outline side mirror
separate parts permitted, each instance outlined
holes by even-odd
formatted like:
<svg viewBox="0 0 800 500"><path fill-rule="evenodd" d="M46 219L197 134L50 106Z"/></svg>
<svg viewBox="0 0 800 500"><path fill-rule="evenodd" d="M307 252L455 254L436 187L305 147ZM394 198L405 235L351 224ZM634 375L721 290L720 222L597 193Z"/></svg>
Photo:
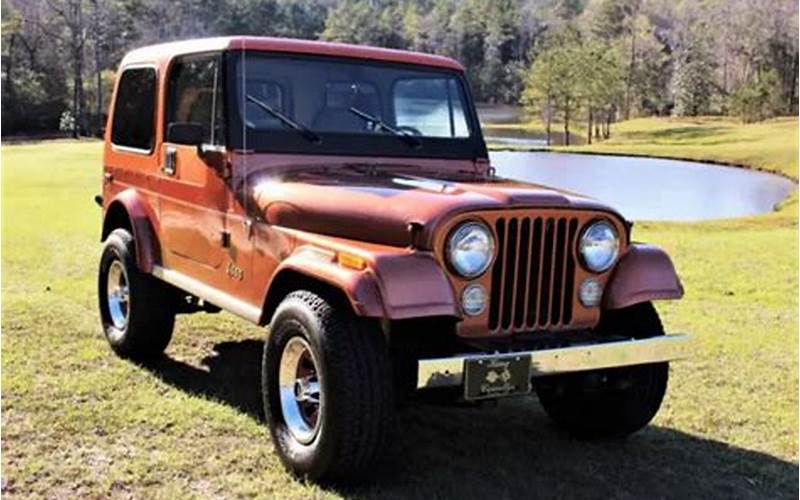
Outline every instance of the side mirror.
<svg viewBox="0 0 800 500"><path fill-rule="evenodd" d="M188 145L199 146L202 144L204 137L204 130L201 124L190 122L174 122L168 124L166 138L168 142Z"/></svg>

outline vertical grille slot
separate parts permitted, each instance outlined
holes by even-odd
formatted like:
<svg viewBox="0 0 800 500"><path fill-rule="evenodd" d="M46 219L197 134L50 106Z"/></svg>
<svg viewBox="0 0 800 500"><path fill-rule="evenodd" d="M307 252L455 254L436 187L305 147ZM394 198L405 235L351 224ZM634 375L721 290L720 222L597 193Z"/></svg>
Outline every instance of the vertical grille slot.
<svg viewBox="0 0 800 500"><path fill-rule="evenodd" d="M578 226L577 218L523 217L519 218L499 218L495 225L497 237L497 257L492 269L492 281L489 311L489 328L493 331L511 331L534 330L557 326L566 326L571 323L573 312L574 277L576 266L573 250Z"/></svg>
<svg viewBox="0 0 800 500"><path fill-rule="evenodd" d="M529 265L531 253L530 250L531 222L529 218L525 218L521 224L518 255L518 261L517 284L514 311L514 328L520 328L524 325L527 300Z"/></svg>
<svg viewBox="0 0 800 500"><path fill-rule="evenodd" d="M575 266L575 258L571 250L575 247L575 239L578 225L577 220L573 218L569 222L568 242L566 249L567 260L564 284L564 298L562 324L569 324L572 320L572 313L574 286Z"/></svg>
<svg viewBox="0 0 800 500"><path fill-rule="evenodd" d="M503 329L508 329L511 324L511 320L513 301L513 293L517 275L516 262L518 251L517 245L518 241L518 222L515 217L509 221L508 227L504 276L504 285L502 294L503 298L502 307L502 318L501 325Z"/></svg>
<svg viewBox="0 0 800 500"><path fill-rule="evenodd" d="M548 324L552 284L552 276L553 272L552 265L552 261L555 241L554 234L554 219L548 218L545 223L543 247L541 256L542 276L538 322L538 326L544 326Z"/></svg>
<svg viewBox="0 0 800 500"><path fill-rule="evenodd" d="M489 325L491 330L497 329L499 322L499 311L501 303L501 294L505 257L505 219L498 219L496 223L497 247L497 254L492 271L492 286L490 296Z"/></svg>
<svg viewBox="0 0 800 500"><path fill-rule="evenodd" d="M539 298L539 292L541 284L541 264L538 257L542 255L543 242L542 238L543 230L542 218L536 218L534 224L533 235L530 253L530 259L531 263L529 275L529 295L527 307L527 318L526 325L530 327L536 324Z"/></svg>

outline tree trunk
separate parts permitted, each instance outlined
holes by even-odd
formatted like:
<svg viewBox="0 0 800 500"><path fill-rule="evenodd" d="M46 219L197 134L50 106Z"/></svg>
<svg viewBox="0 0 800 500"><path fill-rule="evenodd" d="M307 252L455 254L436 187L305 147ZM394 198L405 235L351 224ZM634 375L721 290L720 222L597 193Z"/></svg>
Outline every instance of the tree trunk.
<svg viewBox="0 0 800 500"><path fill-rule="evenodd" d="M790 114L797 114L798 110L797 88L798 70L798 56L799 55L795 54L792 65L791 78L791 84L789 87L790 90L789 95L789 103Z"/></svg>
<svg viewBox="0 0 800 500"><path fill-rule="evenodd" d="M546 114L546 142L547 146L551 146L551 135L552 113L551 96L549 93L547 97Z"/></svg>
<svg viewBox="0 0 800 500"><path fill-rule="evenodd" d="M5 95L6 111L9 111L6 120L12 122L1 129L3 133L10 130L13 131L16 125L17 119L17 110L13 78L14 62L14 48L16 40L16 35L11 33L7 46L8 54L6 58L5 73L5 79L3 82L3 92ZM11 116L11 120L7 119Z"/></svg>
<svg viewBox="0 0 800 500"><path fill-rule="evenodd" d="M633 24L631 28L631 49L630 56L627 79L626 78L625 101L625 108L624 112L626 121L630 118L631 98L633 80L636 58L636 25L635 27L636 13L631 20Z"/></svg>
<svg viewBox="0 0 800 500"><path fill-rule="evenodd" d="M569 124L570 106L569 99L565 99L564 118L564 145L568 146L570 145Z"/></svg>
<svg viewBox="0 0 800 500"><path fill-rule="evenodd" d="M592 139L593 117L593 109L591 105L589 105L588 108L588 115L587 138L587 142L590 146L592 143Z"/></svg>
<svg viewBox="0 0 800 500"><path fill-rule="evenodd" d="M15 102L14 97L13 78L14 62L14 54L16 38L17 38L15 34L10 34L7 46L7 53L5 69L5 79L3 83L3 91L6 95L6 101L7 105Z"/></svg>
<svg viewBox="0 0 800 500"><path fill-rule="evenodd" d="M598 120L595 120L595 139L600 141L601 137L601 132L600 119L596 119Z"/></svg>
<svg viewBox="0 0 800 500"><path fill-rule="evenodd" d="M96 85L96 135L100 136L103 129L103 113L102 72L103 67L102 63L101 44L101 39L104 28L101 24L100 13L100 5L98 0L93 0L94 17L93 21L94 25L94 33L95 37L94 44L94 58Z"/></svg>
<svg viewBox="0 0 800 500"><path fill-rule="evenodd" d="M103 105L102 82L101 70L99 66L99 59L96 55L95 60L95 64L98 65L96 71L96 110L96 119L97 135L100 135L103 128Z"/></svg>
<svg viewBox="0 0 800 500"><path fill-rule="evenodd" d="M74 86L73 93L73 109L75 121L75 125L73 128L73 137L78 138L88 127L86 116L86 101L83 86L83 75L85 62L84 57L84 40L85 36L83 24L81 0L72 2L70 6L72 10L71 14L72 22L70 26L73 54L73 82Z"/></svg>

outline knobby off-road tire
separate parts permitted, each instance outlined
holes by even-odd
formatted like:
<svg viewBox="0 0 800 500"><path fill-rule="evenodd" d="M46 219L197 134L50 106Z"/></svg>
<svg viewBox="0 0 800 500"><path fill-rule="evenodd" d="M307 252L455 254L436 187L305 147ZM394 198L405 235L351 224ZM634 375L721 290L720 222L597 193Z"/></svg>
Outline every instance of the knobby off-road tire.
<svg viewBox="0 0 800 500"><path fill-rule="evenodd" d="M116 229L107 237L101 257L98 278L98 293L101 322L106 337L112 348L119 356L139 361L145 361L161 354L170 342L174 326L175 312L175 295L169 285L139 270L136 263L134 239L126 229Z"/></svg>
<svg viewBox="0 0 800 500"><path fill-rule="evenodd" d="M385 444L393 421L394 405L390 360L384 337L376 322L354 316L349 307L309 291L295 291L288 295L278 307L271 323L269 336L264 349L262 367L262 391L265 414L274 444L284 465L294 474L315 481L349 481L363 479ZM292 392L291 380L300 380ZM314 393L318 402L315 408Z"/></svg>
<svg viewBox="0 0 800 500"><path fill-rule="evenodd" d="M534 379L534 386L540 401L547 414L560 426L576 437L584 439L624 437L646 426L657 413L666 390L668 378L668 363L659 363ZM653 304L648 302L613 311L606 311L598 329L600 333L620 334L636 338L644 338L664 335L663 327Z"/></svg>

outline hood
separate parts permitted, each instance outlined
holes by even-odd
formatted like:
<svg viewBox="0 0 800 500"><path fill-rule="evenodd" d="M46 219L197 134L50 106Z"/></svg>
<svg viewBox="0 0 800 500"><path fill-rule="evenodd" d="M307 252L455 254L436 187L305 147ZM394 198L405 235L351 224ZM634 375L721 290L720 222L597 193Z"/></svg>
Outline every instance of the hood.
<svg viewBox="0 0 800 500"><path fill-rule="evenodd" d="M367 174L352 172L298 172L281 180L261 178L253 183L254 204L270 224L345 238L397 246L413 245L430 250L435 229L439 223L457 214L473 211L516 208L554 208L595 210L613 212L610 208L586 197L552 188L502 179L485 180L478 182L459 182L385 172Z"/></svg>

